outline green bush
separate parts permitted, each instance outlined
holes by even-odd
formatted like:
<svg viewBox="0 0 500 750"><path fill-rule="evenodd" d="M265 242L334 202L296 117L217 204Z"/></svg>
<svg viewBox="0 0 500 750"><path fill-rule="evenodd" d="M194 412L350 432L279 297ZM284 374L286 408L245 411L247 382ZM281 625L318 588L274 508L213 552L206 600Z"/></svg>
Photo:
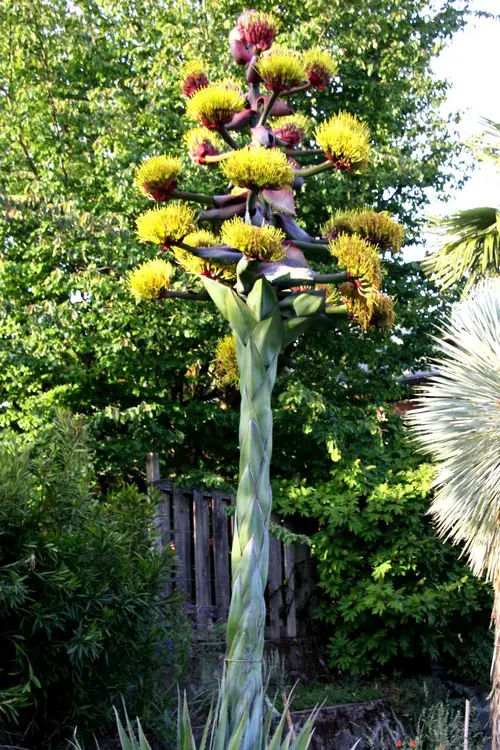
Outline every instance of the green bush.
<svg viewBox="0 0 500 750"><path fill-rule="evenodd" d="M444 665L461 681L486 682L493 647L488 634L490 599L490 586L477 580L458 557L458 551L439 539L425 514L429 504L432 467L424 462L406 436L400 418L386 411L387 420L355 439L356 423L350 424L351 441L341 440L342 449L331 466L329 479L311 484L304 480L275 482L276 510L285 515L300 515L314 525L312 552L316 560L320 591L318 617L325 623L330 634L328 651L331 667L354 674L363 674L382 664L390 668L423 669L437 663Z"/></svg>
<svg viewBox="0 0 500 750"><path fill-rule="evenodd" d="M0 721L4 739L35 748L56 747L79 724L92 732L112 720L111 707L124 697L134 712L140 713L146 723L153 724L165 706L168 666L175 682L186 630L180 627L180 605L173 596L160 595L173 566L171 550L157 553L151 531L155 503L129 486L99 499L93 479L88 439L84 425L66 415L59 415L53 428L28 452L18 450L15 444L3 445L0 451Z"/></svg>

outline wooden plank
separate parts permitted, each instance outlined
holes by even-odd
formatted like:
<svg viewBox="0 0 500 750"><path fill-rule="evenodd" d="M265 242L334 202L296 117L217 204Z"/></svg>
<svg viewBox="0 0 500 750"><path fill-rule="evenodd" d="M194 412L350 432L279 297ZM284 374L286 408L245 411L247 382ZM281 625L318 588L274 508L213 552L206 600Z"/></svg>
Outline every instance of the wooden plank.
<svg viewBox="0 0 500 750"><path fill-rule="evenodd" d="M173 494L173 500L174 542L176 554L179 560L179 564L176 573L176 586L185 591L189 604L191 601L191 535L189 511L189 499L182 490L174 489Z"/></svg>
<svg viewBox="0 0 500 750"><path fill-rule="evenodd" d="M296 603L295 598L295 577L294 573L295 563L295 547L292 545L284 546L284 565L286 584L286 635L290 638L295 638L297 634Z"/></svg>
<svg viewBox="0 0 500 750"><path fill-rule="evenodd" d="M194 490L193 495L193 533L195 564L195 587L198 629L206 630L208 625L208 610L211 604L210 577L210 566L209 509L208 500L204 498L201 492Z"/></svg>
<svg viewBox="0 0 500 750"><path fill-rule="evenodd" d="M171 516L172 497L171 493L162 491L160 495L160 501L158 514L160 522L160 538L161 544L164 548L170 546L172 539Z"/></svg>
<svg viewBox="0 0 500 750"><path fill-rule="evenodd" d="M297 635L305 635L306 631L305 622L307 618L307 606L310 593L310 583L308 579L308 546L301 544L295 546L295 595L297 622Z"/></svg>
<svg viewBox="0 0 500 750"><path fill-rule="evenodd" d="M279 641L281 633L281 624L280 613L282 601L282 549L281 544L274 536L270 535L269 560L268 590L269 596L269 614L270 624L265 635L272 640Z"/></svg>
<svg viewBox="0 0 500 750"><path fill-rule="evenodd" d="M148 453L146 457L146 472L147 482L150 484L156 482L160 480L159 458L158 454L152 453Z"/></svg>
<svg viewBox="0 0 500 750"><path fill-rule="evenodd" d="M218 493L213 493L213 533L214 555L215 595L215 605L217 609L219 619L226 620L228 615L230 599L230 561L229 554L228 521L225 509L227 507L222 498Z"/></svg>

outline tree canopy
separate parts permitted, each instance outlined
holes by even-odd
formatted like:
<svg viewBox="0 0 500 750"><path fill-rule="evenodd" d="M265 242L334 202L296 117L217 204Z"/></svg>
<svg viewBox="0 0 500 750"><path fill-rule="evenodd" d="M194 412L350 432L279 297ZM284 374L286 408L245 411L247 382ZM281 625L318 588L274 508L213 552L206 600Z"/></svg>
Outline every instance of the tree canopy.
<svg viewBox="0 0 500 750"><path fill-rule="evenodd" d="M224 452L228 427L234 417L215 400L210 364L221 324L207 305L136 306L119 282L140 257L131 221L140 204L131 184L136 164L159 148L168 152L184 131L177 69L183 58L204 57L209 63L229 57L225 43L215 30L228 29L245 6L243 2L122 2L83 0L79 3L5 0L0 17L0 71L4 105L0 113L0 181L5 218L1 228L0 299L0 426L30 432L47 422L56 403L90 416L98 441L102 472L141 470L145 451L160 450L170 469L181 473L190 467L230 472ZM466 3L446 0L432 14L423 0L378 0L367 13L360 2L302 1L264 6L276 12L298 48L318 42L331 49L339 61L339 74L327 91L306 95L305 107L326 115L343 107L367 121L374 136L375 166L357 180L316 179L298 206L309 227L317 227L334 208L367 204L396 213L412 234L429 185L441 191L449 184L461 153L437 111L447 86L428 75L431 57L465 21ZM200 173L188 165L190 185L202 184Z"/></svg>

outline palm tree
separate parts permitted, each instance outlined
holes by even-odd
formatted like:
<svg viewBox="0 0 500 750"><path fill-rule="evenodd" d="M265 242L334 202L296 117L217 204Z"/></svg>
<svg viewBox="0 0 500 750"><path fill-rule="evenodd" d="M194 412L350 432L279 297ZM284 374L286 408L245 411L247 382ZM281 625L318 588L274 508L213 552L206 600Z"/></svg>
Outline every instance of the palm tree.
<svg viewBox="0 0 500 750"><path fill-rule="evenodd" d="M442 332L445 336L439 342L441 356L436 363L438 372L422 390L418 406L408 417L423 448L433 454L437 462L435 485L438 489L429 512L435 517L439 534L462 546L475 575L485 577L494 585L494 603L492 621L495 625L495 649L492 667L491 711L493 734L493 750L500 749L500 279L490 279L477 285L452 313Z"/></svg>
<svg viewBox="0 0 500 750"><path fill-rule="evenodd" d="M438 220L437 227L448 240L436 251L427 256L423 262L424 268L442 283L443 288L447 288L465 280L464 295L479 280L500 274L500 207L478 207L461 211L443 220ZM484 119L486 128L481 145L474 150L478 158L493 164L500 170L500 124Z"/></svg>

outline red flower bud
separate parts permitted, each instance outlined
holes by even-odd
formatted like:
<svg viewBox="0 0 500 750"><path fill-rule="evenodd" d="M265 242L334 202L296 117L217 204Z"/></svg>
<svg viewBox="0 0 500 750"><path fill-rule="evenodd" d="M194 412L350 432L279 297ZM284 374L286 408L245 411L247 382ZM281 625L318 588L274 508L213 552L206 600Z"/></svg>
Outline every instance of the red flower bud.
<svg viewBox="0 0 500 750"><path fill-rule="evenodd" d="M236 27L241 41L254 46L259 50L263 51L269 49L272 45L275 39L277 31L275 21L272 15L254 10L248 10L239 16Z"/></svg>
<svg viewBox="0 0 500 750"><path fill-rule="evenodd" d="M187 97L191 97L196 91L209 85L209 80L204 72L199 72L194 74L187 76L182 83L181 87L183 95Z"/></svg>

